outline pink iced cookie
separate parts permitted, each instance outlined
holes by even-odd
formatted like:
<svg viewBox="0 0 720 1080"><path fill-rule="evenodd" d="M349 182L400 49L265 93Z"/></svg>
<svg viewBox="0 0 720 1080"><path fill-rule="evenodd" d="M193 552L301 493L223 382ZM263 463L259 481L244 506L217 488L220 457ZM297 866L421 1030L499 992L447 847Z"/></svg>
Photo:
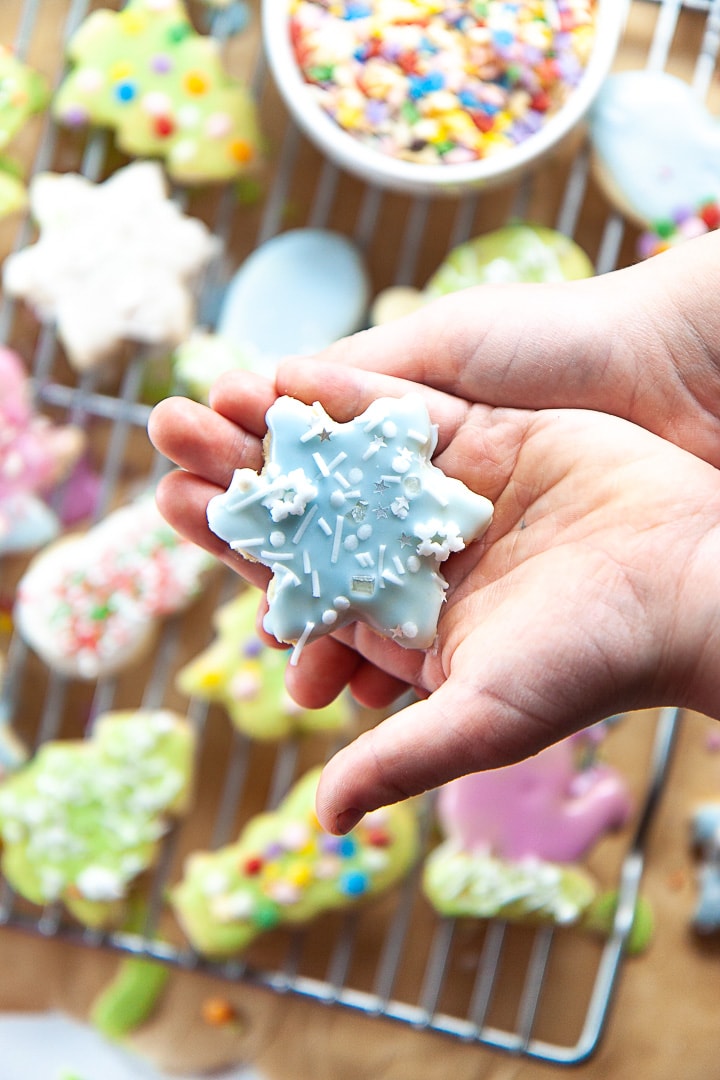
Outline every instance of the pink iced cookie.
<svg viewBox="0 0 720 1080"><path fill-rule="evenodd" d="M606 831L622 826L629 816L631 803L625 782L613 768L595 761L583 768L583 760L590 735L583 732L552 746L538 755L508 767L462 777L445 786L439 794L438 815L445 835L470 851L489 850L510 860L532 857L566 863L580 859Z"/></svg>
<svg viewBox="0 0 720 1080"><path fill-rule="evenodd" d="M9 349L0 347L0 507L0 555L35 548L53 539L59 530L58 519L42 499L60 482L68 476L84 448L84 435L79 429L69 425L56 425L34 411L31 401L27 374L19 357Z"/></svg>
<svg viewBox="0 0 720 1080"><path fill-rule="evenodd" d="M515 919L537 919L562 923L576 922L596 897L596 884L582 867L575 865L606 832L619 828L627 821L633 806L624 780L614 769L597 761L593 752L602 729L596 728L560 742L536 756L506 768L463 776L440 789L436 813L446 840L430 854L425 867L424 888L432 904L444 914Z"/></svg>

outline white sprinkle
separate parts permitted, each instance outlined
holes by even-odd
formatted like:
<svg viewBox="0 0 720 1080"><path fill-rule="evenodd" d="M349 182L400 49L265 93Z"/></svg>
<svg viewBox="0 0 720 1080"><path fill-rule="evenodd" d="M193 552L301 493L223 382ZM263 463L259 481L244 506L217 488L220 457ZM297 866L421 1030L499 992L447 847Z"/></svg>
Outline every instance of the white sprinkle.
<svg viewBox="0 0 720 1080"><path fill-rule="evenodd" d="M344 492L339 489L337 489L331 493L329 500L331 506L335 509L339 509L344 503L346 499Z"/></svg>
<svg viewBox="0 0 720 1080"><path fill-rule="evenodd" d="M323 430L323 424L317 424L307 431L304 435L300 436L300 442L305 443L320 435Z"/></svg>
<svg viewBox="0 0 720 1080"><path fill-rule="evenodd" d="M233 499L228 498L225 505L226 512L233 513L257 502L261 501L280 489L278 485L261 488L237 501Z"/></svg>
<svg viewBox="0 0 720 1080"><path fill-rule="evenodd" d="M343 545L346 551L354 551L358 549L359 543L357 536L353 534L351 534L344 540Z"/></svg>
<svg viewBox="0 0 720 1080"><path fill-rule="evenodd" d="M403 575L405 572L405 568L403 563L401 559L398 555L394 555L392 558L393 563L399 575Z"/></svg>
<svg viewBox="0 0 720 1080"><path fill-rule="evenodd" d="M342 487L346 488L346 489L350 487L350 483L338 470L333 473L335 479L340 483Z"/></svg>
<svg viewBox="0 0 720 1080"><path fill-rule="evenodd" d="M382 580L386 581L394 585L402 587L404 583L402 582L401 578L392 573L387 567L382 573ZM381 582L381 588L382 586L382 581Z"/></svg>
<svg viewBox="0 0 720 1080"><path fill-rule="evenodd" d="M363 433L370 433L384 420L383 416L378 414L375 418L371 419L367 422L363 428Z"/></svg>
<svg viewBox="0 0 720 1080"><path fill-rule="evenodd" d="M391 420L386 420L383 425L382 429L384 437L390 438L394 438L397 434L397 425Z"/></svg>
<svg viewBox="0 0 720 1080"><path fill-rule="evenodd" d="M355 557L359 565L365 568L368 568L374 566L374 560L372 554L366 551L355 554Z"/></svg>
<svg viewBox="0 0 720 1080"><path fill-rule="evenodd" d="M290 662L291 665L295 666L298 662L303 649L315 626L314 622L308 620L305 625L304 629L295 646L291 655Z"/></svg>
<svg viewBox="0 0 720 1080"><path fill-rule="evenodd" d="M280 547L284 543L286 538L285 533L279 530L271 532L269 538L271 546L276 547Z"/></svg>
<svg viewBox="0 0 720 1080"><path fill-rule="evenodd" d="M260 555L262 559L272 560L274 562L288 562L293 561L295 556L294 553L288 552L277 552L269 550L261 550Z"/></svg>
<svg viewBox="0 0 720 1080"><path fill-rule="evenodd" d="M254 538L242 539L231 541L229 545L232 550L240 550L244 548L256 547L262 545L264 542L264 537Z"/></svg>
<svg viewBox="0 0 720 1080"><path fill-rule="evenodd" d="M378 573L380 576L380 587L383 588L383 580L384 560L386 548L386 544L380 544L378 551Z"/></svg>
<svg viewBox="0 0 720 1080"><path fill-rule="evenodd" d="M373 532L372 527L369 523L364 523L358 528L357 533L358 538L363 541L369 539Z"/></svg>
<svg viewBox="0 0 720 1080"><path fill-rule="evenodd" d="M412 639L417 636L418 630L418 626L413 622L409 621L402 624L402 630L405 637Z"/></svg>
<svg viewBox="0 0 720 1080"><path fill-rule="evenodd" d="M332 535L332 529L324 517L320 517L317 523L323 532L328 536Z"/></svg>
<svg viewBox="0 0 720 1080"><path fill-rule="evenodd" d="M350 600L346 596L342 595L338 595L334 600L334 608L341 610L347 610L350 605Z"/></svg>
<svg viewBox="0 0 720 1080"><path fill-rule="evenodd" d="M320 598L321 594L320 589L319 575L317 570L313 570L311 574L312 590L312 594L314 598Z"/></svg>
<svg viewBox="0 0 720 1080"><path fill-rule="evenodd" d="M292 542L296 544L299 542L318 509L318 504L314 504L309 511L305 513L302 521L292 538Z"/></svg>
<svg viewBox="0 0 720 1080"><path fill-rule="evenodd" d="M330 469L319 452L315 452L312 456L318 468L324 477L328 477L330 474Z"/></svg>
<svg viewBox="0 0 720 1080"><path fill-rule="evenodd" d="M436 490L430 487L426 488L426 493L433 498L444 508L448 506L448 499L440 490Z"/></svg>
<svg viewBox="0 0 720 1080"><path fill-rule="evenodd" d="M364 474L362 470L358 467L355 467L350 470L349 475L349 479L352 484L357 484L361 482L363 478Z"/></svg>
<svg viewBox="0 0 720 1080"><path fill-rule="evenodd" d="M345 451L340 451L336 456L327 466L328 470L332 471L346 459L348 455Z"/></svg>
<svg viewBox="0 0 720 1080"><path fill-rule="evenodd" d="M338 560L344 524L344 517L341 515L337 515L335 531L331 556L331 563L335 564Z"/></svg>
<svg viewBox="0 0 720 1080"><path fill-rule="evenodd" d="M412 555L407 558L406 566L407 570L411 573L415 573L419 571L421 564L420 560L417 555Z"/></svg>
<svg viewBox="0 0 720 1080"><path fill-rule="evenodd" d="M311 573L312 568L311 564L311 560L309 551L306 548L303 552L303 570L306 575Z"/></svg>
<svg viewBox="0 0 720 1080"><path fill-rule="evenodd" d="M384 481L388 483L401 483L402 477L398 475L392 474L382 475L381 478Z"/></svg>
<svg viewBox="0 0 720 1080"><path fill-rule="evenodd" d="M407 433L408 437L416 441L422 445L425 445L428 441L428 436L424 433L420 431L413 429L409 429Z"/></svg>
<svg viewBox="0 0 720 1080"><path fill-rule="evenodd" d="M336 611L332 609L326 609L323 613L322 620L325 625L333 625L337 620L338 616Z"/></svg>

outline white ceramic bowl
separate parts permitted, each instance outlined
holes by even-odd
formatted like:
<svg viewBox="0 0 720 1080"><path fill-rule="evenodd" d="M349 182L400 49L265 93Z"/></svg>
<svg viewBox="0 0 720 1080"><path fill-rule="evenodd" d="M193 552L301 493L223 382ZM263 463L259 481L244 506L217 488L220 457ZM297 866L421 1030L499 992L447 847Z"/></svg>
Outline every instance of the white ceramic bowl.
<svg viewBox="0 0 720 1080"><path fill-rule="evenodd" d="M591 56L578 86L573 89L564 105L536 132L514 146L498 150L484 159L460 164L422 164L395 158L360 142L329 117L316 102L295 60L288 31L289 0L262 0L263 41L268 62L279 91L298 126L330 160L368 183L412 194L453 196L509 182L532 167L567 136L584 117L611 68L627 16L628 0L598 0L595 40Z"/></svg>

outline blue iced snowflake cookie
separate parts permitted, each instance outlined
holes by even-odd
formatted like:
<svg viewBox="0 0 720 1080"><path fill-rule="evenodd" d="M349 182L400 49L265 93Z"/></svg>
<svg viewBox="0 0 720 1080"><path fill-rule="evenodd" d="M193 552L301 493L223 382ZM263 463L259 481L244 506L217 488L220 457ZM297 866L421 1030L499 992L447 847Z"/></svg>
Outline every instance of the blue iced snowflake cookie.
<svg viewBox="0 0 720 1080"><path fill-rule="evenodd" d="M447 584L439 571L439 564L482 534L492 520L492 503L430 463L438 435L420 395L409 394L401 398L377 398L363 414L346 423L336 423L318 402L310 406L288 397L279 398L269 410L264 466L260 475L249 469L236 469L228 491L211 499L207 513L210 528L234 550L272 569L265 629L282 642L295 644L292 661L296 662L305 643L357 620L408 648L427 648L432 644Z"/></svg>

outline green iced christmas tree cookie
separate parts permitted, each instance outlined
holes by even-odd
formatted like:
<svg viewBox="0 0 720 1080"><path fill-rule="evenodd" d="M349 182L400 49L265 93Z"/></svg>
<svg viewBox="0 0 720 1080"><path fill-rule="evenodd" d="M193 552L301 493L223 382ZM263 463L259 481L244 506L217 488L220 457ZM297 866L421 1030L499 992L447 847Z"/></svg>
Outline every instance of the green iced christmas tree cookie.
<svg viewBox="0 0 720 1080"><path fill-rule="evenodd" d="M174 819L186 811L191 796L194 747L193 731L185 718L163 709L107 713L97 721L92 738L49 742L42 746L32 761L4 783L0 791L0 836L3 846L2 871L13 888L30 901L43 905L60 900L81 923L98 928L121 925L134 882L155 860L161 839Z"/></svg>
<svg viewBox="0 0 720 1080"><path fill-rule="evenodd" d="M214 852L195 853L186 862L184 878L170 895L173 907L193 947L208 957L226 957L240 952L258 935L280 925L304 923L325 911L351 906L396 884L410 869L418 854L419 838L417 813L413 803L403 802L373 812L343 838L324 833L314 813L314 800L320 769L307 773L293 788L275 812L262 813L250 821L236 843Z"/></svg>
<svg viewBox="0 0 720 1080"><path fill-rule="evenodd" d="M163 158L170 176L179 183L192 184L232 180L245 173L258 157L258 135L254 101L244 86L224 71L217 41L194 30L182 0L130 0L120 13L102 9L90 14L70 41L68 52L71 69L54 98L53 113L57 121L69 127L99 126L114 129L119 148L131 156Z"/></svg>
<svg viewBox="0 0 720 1080"><path fill-rule="evenodd" d="M237 730L259 740L279 740L293 733L343 728L350 720L352 706L348 698L341 696L329 705L319 709L303 709L292 700L286 691L284 678L289 656L288 652L267 646L258 638L255 628L258 593L245 591L218 609L214 619L217 635L213 643L178 673L177 684L181 691L225 706Z"/></svg>

